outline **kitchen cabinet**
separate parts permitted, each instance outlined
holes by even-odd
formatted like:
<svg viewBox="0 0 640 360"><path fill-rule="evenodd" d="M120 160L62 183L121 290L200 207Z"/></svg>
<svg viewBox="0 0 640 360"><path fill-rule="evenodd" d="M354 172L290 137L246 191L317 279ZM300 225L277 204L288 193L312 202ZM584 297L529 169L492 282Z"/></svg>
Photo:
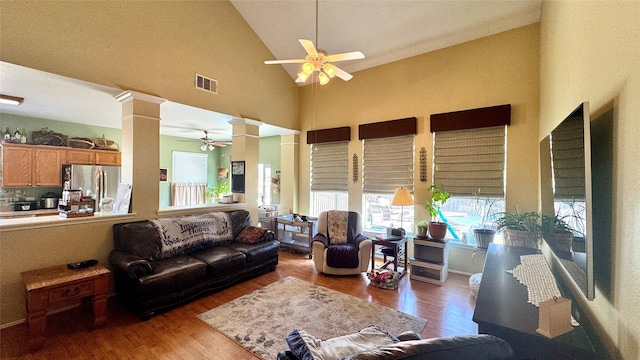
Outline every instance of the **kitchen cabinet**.
<svg viewBox="0 0 640 360"><path fill-rule="evenodd" d="M121 166L121 154L119 151L101 150L95 150L95 157L96 165L115 166Z"/></svg>
<svg viewBox="0 0 640 360"><path fill-rule="evenodd" d="M121 166L121 155L119 151L100 150L80 149L67 149L66 151L65 164L99 165L114 166Z"/></svg>
<svg viewBox="0 0 640 360"><path fill-rule="evenodd" d="M62 187L61 174L61 164L101 165L110 166L121 166L121 155L120 151L101 150L79 149L53 146L4 143L2 147L2 187Z"/></svg>
<svg viewBox="0 0 640 360"><path fill-rule="evenodd" d="M2 165L3 169L2 186L7 187L27 187L36 186L51 187L57 187L61 186L61 169L63 154L57 147L21 145L19 144L3 144L2 149Z"/></svg>

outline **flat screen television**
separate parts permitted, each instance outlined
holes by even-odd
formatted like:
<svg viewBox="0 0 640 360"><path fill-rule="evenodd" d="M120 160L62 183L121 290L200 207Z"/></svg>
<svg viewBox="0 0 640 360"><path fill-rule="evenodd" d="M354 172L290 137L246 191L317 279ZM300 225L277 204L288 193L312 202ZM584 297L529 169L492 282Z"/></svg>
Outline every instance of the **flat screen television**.
<svg viewBox="0 0 640 360"><path fill-rule="evenodd" d="M564 277L570 279L588 300L594 299L593 247L592 214L591 127L588 102L583 102L540 142L540 154L541 210L543 217L543 225L551 220L561 219L569 231L548 232L542 237L560 266L559 271L563 272Z"/></svg>

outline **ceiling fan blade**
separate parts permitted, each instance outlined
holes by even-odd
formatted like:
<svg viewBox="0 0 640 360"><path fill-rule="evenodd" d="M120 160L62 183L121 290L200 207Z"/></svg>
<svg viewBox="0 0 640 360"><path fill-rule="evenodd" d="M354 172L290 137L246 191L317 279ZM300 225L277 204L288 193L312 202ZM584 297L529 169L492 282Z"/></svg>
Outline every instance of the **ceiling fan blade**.
<svg viewBox="0 0 640 360"><path fill-rule="evenodd" d="M326 60L329 62L332 62L349 60L364 59L365 55L360 51L356 51L352 52L345 53L330 55L326 56Z"/></svg>
<svg viewBox="0 0 640 360"><path fill-rule="evenodd" d="M312 41L303 39L299 39L299 41L304 48L307 54L311 56L316 56L319 54L318 53Z"/></svg>
<svg viewBox="0 0 640 360"><path fill-rule="evenodd" d="M219 147L224 147L231 144L231 142L221 142L215 141L214 140L213 145Z"/></svg>
<svg viewBox="0 0 640 360"><path fill-rule="evenodd" d="M335 70L335 75L345 81L348 81L352 79L353 77L354 76L341 69L336 67Z"/></svg>
<svg viewBox="0 0 640 360"><path fill-rule="evenodd" d="M264 61L264 64L279 64L298 63L303 63L307 60L303 59L288 59L286 60L270 60Z"/></svg>

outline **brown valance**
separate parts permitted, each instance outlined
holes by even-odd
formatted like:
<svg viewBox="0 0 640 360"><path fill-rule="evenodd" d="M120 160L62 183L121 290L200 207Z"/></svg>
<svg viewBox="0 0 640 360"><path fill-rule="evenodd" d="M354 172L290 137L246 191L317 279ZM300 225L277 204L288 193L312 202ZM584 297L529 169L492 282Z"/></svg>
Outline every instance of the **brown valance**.
<svg viewBox="0 0 640 360"><path fill-rule="evenodd" d="M432 114L430 117L430 131L435 132L474 129L497 126L510 125L511 119L511 104L507 104L490 107L466 110L439 114Z"/></svg>
<svg viewBox="0 0 640 360"><path fill-rule="evenodd" d="M374 123L364 124L359 125L359 140L368 139L383 138L401 136L416 134L417 132L417 117L411 117L402 119L392 120Z"/></svg>
<svg viewBox="0 0 640 360"><path fill-rule="evenodd" d="M350 141L350 137L351 133L349 125L344 127L332 128L327 129L313 130L307 131L307 144L323 143L328 142L346 141Z"/></svg>

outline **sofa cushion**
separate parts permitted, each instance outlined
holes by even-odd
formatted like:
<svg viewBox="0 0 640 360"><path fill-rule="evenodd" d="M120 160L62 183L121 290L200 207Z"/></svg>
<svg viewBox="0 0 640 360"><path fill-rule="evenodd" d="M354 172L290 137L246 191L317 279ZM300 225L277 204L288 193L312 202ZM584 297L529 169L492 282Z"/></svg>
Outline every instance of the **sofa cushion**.
<svg viewBox="0 0 640 360"><path fill-rule="evenodd" d="M127 223L114 224L114 245L115 249L134 254L147 261L154 261L159 258L161 244L160 235L155 226L149 221L146 220Z"/></svg>
<svg viewBox="0 0 640 360"><path fill-rule="evenodd" d="M269 230L268 229L252 226L248 226L239 233L235 240L236 241L241 243L252 244L259 242L268 240L269 236L268 237ZM273 238L269 239L273 241Z"/></svg>
<svg viewBox="0 0 640 360"><path fill-rule="evenodd" d="M202 261L208 265L209 271L212 274L219 274L236 270L242 267L247 261L244 253L225 246L218 246L210 248L191 254L191 256Z"/></svg>
<svg viewBox="0 0 640 360"><path fill-rule="evenodd" d="M153 269L152 273L140 277L139 280L141 293L145 296L156 296L159 294L174 292L178 289L183 289L189 287L207 276L207 264L197 259L184 255L174 257L157 261L153 263Z"/></svg>
<svg viewBox="0 0 640 360"><path fill-rule="evenodd" d="M219 212L189 216L158 219L150 220L158 230L160 236L161 244L160 259L183 254L187 254L213 246L224 244L233 239L233 230L229 213Z"/></svg>
<svg viewBox="0 0 640 360"><path fill-rule="evenodd" d="M399 341L397 338L375 325L370 325L359 332L325 340L319 339L303 330L293 330L285 339L292 352L302 360L329 360L340 359L380 346L393 344Z"/></svg>
<svg viewBox="0 0 640 360"><path fill-rule="evenodd" d="M271 256L278 253L279 248L280 244L276 239L271 241L262 242L254 244L232 243L226 246L227 247L241 252L245 254L247 262L259 261L263 259Z"/></svg>

